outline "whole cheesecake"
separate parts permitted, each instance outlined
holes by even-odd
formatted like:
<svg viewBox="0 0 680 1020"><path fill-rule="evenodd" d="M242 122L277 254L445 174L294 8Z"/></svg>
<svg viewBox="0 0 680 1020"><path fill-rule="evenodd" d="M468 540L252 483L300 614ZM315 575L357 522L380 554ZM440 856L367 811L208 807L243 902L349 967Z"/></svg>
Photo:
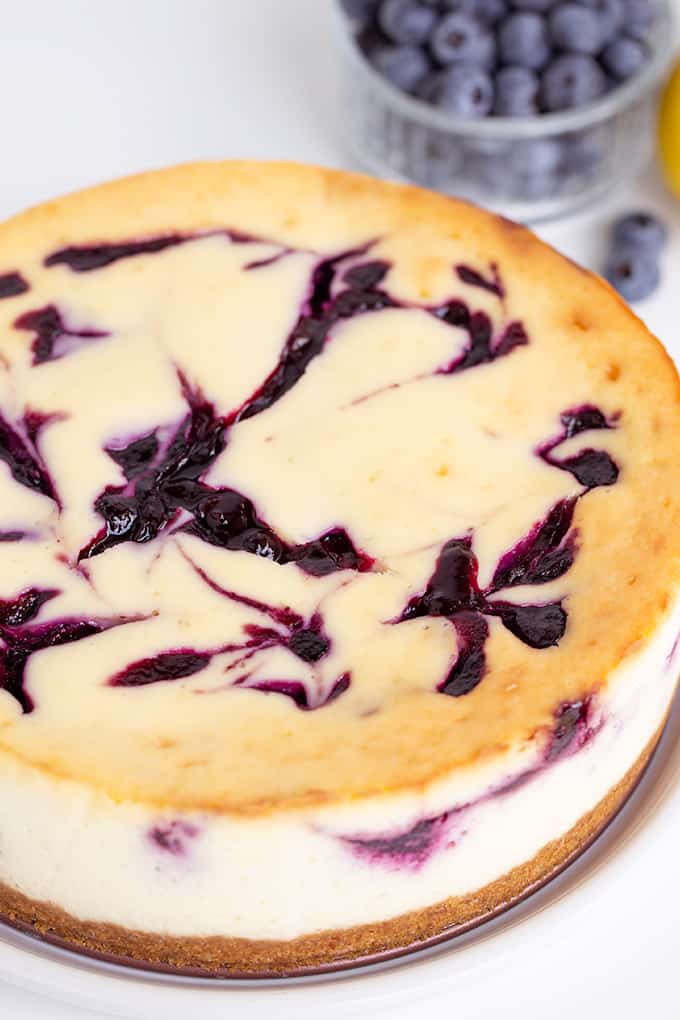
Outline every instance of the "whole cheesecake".
<svg viewBox="0 0 680 1020"><path fill-rule="evenodd" d="M666 719L680 663L680 394L677 374L660 345L604 283L565 260L518 226L448 198L344 173L284 164L228 163L186 166L113 183L33 209L0 227L0 916L74 948L148 965L217 974L287 974L375 959L448 936L504 908L550 877L593 839L620 806L650 757Z"/></svg>

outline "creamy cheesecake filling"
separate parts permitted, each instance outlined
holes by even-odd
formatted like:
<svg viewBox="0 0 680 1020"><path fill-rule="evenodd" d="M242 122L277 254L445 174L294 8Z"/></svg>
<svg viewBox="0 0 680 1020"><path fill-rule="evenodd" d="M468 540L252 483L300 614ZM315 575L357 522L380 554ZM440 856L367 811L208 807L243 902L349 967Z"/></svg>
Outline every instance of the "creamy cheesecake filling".
<svg viewBox="0 0 680 1020"><path fill-rule="evenodd" d="M323 930L373 923L432 905L449 897L473 892L532 857L597 804L632 765L663 722L677 681L680 621L679 602L651 641L619 667L605 688L594 693L589 711L579 705L565 726L565 709L558 711L554 728L493 762L434 784L423 793L369 799L326 809L247 819L203 813L172 815L150 807L115 802L85 786L38 773L5 754L0 758L0 816L13 822L3 826L0 880L35 900L47 900L83 921L114 923L135 930L187 936L218 935L262 939L286 939Z"/></svg>
<svg viewBox="0 0 680 1020"><path fill-rule="evenodd" d="M525 868L487 900L474 894L534 860L562 834L572 834L539 878L575 850L613 810L622 782L645 758L667 712L676 677L680 629L677 464L680 453L677 376L644 330L603 286L512 225L435 196L311 169L238 167L176 170L63 201L0 228L0 894L21 919L100 949L128 936L98 943L93 924L149 933L132 953L214 967L232 951L158 947L158 936L212 936L279 941L417 916L452 897L471 897L481 914L531 885ZM397 921L380 944L395 947L404 934ZM433 911L429 931L440 930L454 913ZM332 933L317 954L316 961L334 957Z"/></svg>

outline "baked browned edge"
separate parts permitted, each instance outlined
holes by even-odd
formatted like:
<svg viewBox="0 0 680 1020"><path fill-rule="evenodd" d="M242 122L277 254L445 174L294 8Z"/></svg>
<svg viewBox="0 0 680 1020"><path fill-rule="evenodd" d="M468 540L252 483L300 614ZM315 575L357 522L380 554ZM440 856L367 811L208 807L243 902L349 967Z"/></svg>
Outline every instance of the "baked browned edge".
<svg viewBox="0 0 680 1020"><path fill-rule="evenodd" d="M534 857L474 893L453 897L421 910L413 911L385 921L343 929L329 930L288 940L255 940L219 936L199 937L168 936L132 930L114 924L90 922L76 918L50 902L33 900L0 882L0 918L12 926L60 946L115 963L145 969L211 977L248 978L280 977L328 971L377 962L452 938L509 909L557 875L597 838L618 812L639 781L656 748L665 727L665 720L630 769L597 805L584 815L567 833L545 845Z"/></svg>

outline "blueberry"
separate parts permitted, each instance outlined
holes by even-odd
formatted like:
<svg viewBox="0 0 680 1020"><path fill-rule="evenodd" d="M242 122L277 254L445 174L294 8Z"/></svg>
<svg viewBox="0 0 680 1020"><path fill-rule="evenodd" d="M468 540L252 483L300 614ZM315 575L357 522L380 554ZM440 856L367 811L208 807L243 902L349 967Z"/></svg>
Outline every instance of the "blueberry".
<svg viewBox="0 0 680 1020"><path fill-rule="evenodd" d="M625 33L633 38L645 40L655 20L655 7L652 0L624 0L625 8Z"/></svg>
<svg viewBox="0 0 680 1020"><path fill-rule="evenodd" d="M558 140L547 139L528 140L514 145L510 161L511 168L521 176L544 175L555 172L561 160L561 147Z"/></svg>
<svg viewBox="0 0 680 1020"><path fill-rule="evenodd" d="M448 135L414 124L407 146L410 155L409 174L421 185L432 188L447 189L451 187L461 169L463 161L463 154L458 140Z"/></svg>
<svg viewBox="0 0 680 1020"><path fill-rule="evenodd" d="M361 25L368 25L376 14L379 0L340 0L341 6L347 16Z"/></svg>
<svg viewBox="0 0 680 1020"><path fill-rule="evenodd" d="M578 3L564 3L555 9L550 15L548 24L552 41L556 48L574 52L595 55L601 48L602 38L600 20L596 12Z"/></svg>
<svg viewBox="0 0 680 1020"><path fill-rule="evenodd" d="M540 201L555 197L560 189L560 181L558 175L553 171L541 171L517 176L514 180L513 196L526 201Z"/></svg>
<svg viewBox="0 0 680 1020"><path fill-rule="evenodd" d="M539 79L535 72L525 67L513 66L507 66L498 72L495 82L495 102L494 113L499 116L519 117L532 115L538 113L537 102L539 87Z"/></svg>
<svg viewBox="0 0 680 1020"><path fill-rule="evenodd" d="M415 95L426 103L434 105L441 86L440 82L442 75L442 71L432 71L426 75L418 84L414 90Z"/></svg>
<svg viewBox="0 0 680 1020"><path fill-rule="evenodd" d="M370 59L371 54L380 48L386 45L386 40L382 33L375 25L371 24L356 33L356 43L361 52Z"/></svg>
<svg viewBox="0 0 680 1020"><path fill-rule="evenodd" d="M560 167L561 172L566 175L591 173L601 162L604 158L607 150L607 140L603 132L596 129L592 129L567 135L562 141L562 155Z"/></svg>
<svg viewBox="0 0 680 1020"><path fill-rule="evenodd" d="M508 0L443 0L443 7L452 11L463 12L474 16L481 21L488 25L496 25L508 12Z"/></svg>
<svg viewBox="0 0 680 1020"><path fill-rule="evenodd" d="M500 26L498 37L500 56L503 63L517 65L533 69L543 68L549 61L551 53L547 22L541 15L529 12L519 12L508 17Z"/></svg>
<svg viewBox="0 0 680 1020"><path fill-rule="evenodd" d="M621 37L609 43L604 49L600 58L602 64L606 71L619 81L623 81L637 73L647 61L648 53L647 46L643 42L631 38Z"/></svg>
<svg viewBox="0 0 680 1020"><path fill-rule="evenodd" d="M442 19L433 31L430 43L433 55L441 64L466 63L486 67L492 67L495 59L495 37L477 19L463 12L453 12Z"/></svg>
<svg viewBox="0 0 680 1020"><path fill-rule="evenodd" d="M370 54L371 63L382 76L398 88L406 92L411 92L430 70L430 64L423 50L419 47L403 45L399 46L391 46L383 45Z"/></svg>
<svg viewBox="0 0 680 1020"><path fill-rule="evenodd" d="M515 182L509 167L507 157L502 153L487 153L478 151L470 158L470 176L474 178L479 187L490 197L508 197L512 195Z"/></svg>
<svg viewBox="0 0 680 1020"><path fill-rule="evenodd" d="M468 0L467 8L471 13L473 10L477 17L487 24L494 25L501 21L508 13L508 4L507 0Z"/></svg>
<svg viewBox="0 0 680 1020"><path fill-rule="evenodd" d="M387 37L396 43L411 44L417 45L425 42L432 30L436 21L436 12L432 9L412 0L383 0L378 10L378 19L380 26Z"/></svg>
<svg viewBox="0 0 680 1020"><path fill-rule="evenodd" d="M479 118L488 115L492 109L494 92L492 80L488 73L481 69L468 65L455 65L440 73L429 84L429 101L437 107L457 116L467 118Z"/></svg>
<svg viewBox="0 0 680 1020"><path fill-rule="evenodd" d="M512 6L517 9L543 13L548 11L556 4L557 0L512 0Z"/></svg>
<svg viewBox="0 0 680 1020"><path fill-rule="evenodd" d="M593 10L597 13L600 26L600 37L602 45L609 43L624 29L625 11L623 0L579 0L582 5Z"/></svg>
<svg viewBox="0 0 680 1020"><path fill-rule="evenodd" d="M647 253L652 256L658 256L667 244L668 232L666 226L654 215L645 211L636 211L617 220L612 229L612 246L614 251L624 248Z"/></svg>
<svg viewBox="0 0 680 1020"><path fill-rule="evenodd" d="M542 77L541 88L541 99L544 109L549 112L571 109L583 106L601 96L606 89L607 83L606 78L601 68L593 58L579 54L567 54L559 57L547 68Z"/></svg>
<svg viewBox="0 0 680 1020"><path fill-rule="evenodd" d="M626 301L633 302L641 301L651 296L659 286L660 280L660 274L658 264L653 253L629 247L619 249L610 256L605 271L606 278L610 283Z"/></svg>

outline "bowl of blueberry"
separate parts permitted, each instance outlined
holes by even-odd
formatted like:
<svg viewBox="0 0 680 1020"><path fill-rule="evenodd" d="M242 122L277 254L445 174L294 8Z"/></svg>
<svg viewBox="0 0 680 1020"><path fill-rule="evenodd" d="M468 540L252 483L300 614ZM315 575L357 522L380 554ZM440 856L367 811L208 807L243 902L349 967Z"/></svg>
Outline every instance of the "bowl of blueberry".
<svg viewBox="0 0 680 1020"><path fill-rule="evenodd" d="M334 0L343 71L343 106L348 136L357 157L368 170L380 176L410 181L475 201L520 221L534 222L560 216L595 200L641 170L653 153L657 91L672 56L673 22L670 0Z"/></svg>

